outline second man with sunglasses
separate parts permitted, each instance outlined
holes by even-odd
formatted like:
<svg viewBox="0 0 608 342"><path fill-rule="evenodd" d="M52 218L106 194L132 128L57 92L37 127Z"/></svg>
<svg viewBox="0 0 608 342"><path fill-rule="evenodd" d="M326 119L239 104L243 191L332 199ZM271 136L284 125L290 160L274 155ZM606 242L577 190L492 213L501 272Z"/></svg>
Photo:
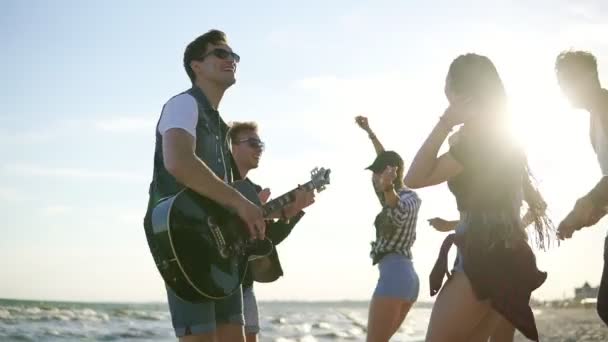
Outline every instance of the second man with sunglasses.
<svg viewBox="0 0 608 342"><path fill-rule="evenodd" d="M228 133L231 143L233 158L233 172L235 180L241 179L253 184L260 196L262 203L266 202L270 196L269 188L264 189L250 180L247 176L250 170L257 168L265 145L259 138L257 124L253 122L234 122ZM266 236L272 241L275 246L285 239L304 214L302 210L314 202L314 191L298 190L293 203L282 212L274 215L280 217L280 220L271 219L267 221ZM260 330L258 308L253 288L254 278L250 263L243 284L243 309L245 321L246 342L252 342L257 341L257 335ZM276 247L269 256L254 261L259 265L263 265L265 282L273 281L283 274Z"/></svg>

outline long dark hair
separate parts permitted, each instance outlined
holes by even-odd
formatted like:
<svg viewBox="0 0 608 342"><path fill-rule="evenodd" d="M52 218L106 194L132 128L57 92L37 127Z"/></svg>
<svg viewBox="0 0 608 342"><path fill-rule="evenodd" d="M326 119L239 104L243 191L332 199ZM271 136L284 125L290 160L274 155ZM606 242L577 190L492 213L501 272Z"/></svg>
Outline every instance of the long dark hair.
<svg viewBox="0 0 608 342"><path fill-rule="evenodd" d="M544 202L538 191L529 180L534 179L530 171L525 153L512 139L508 129L509 112L507 108L507 95L502 81L495 66L488 57L475 54L466 54L458 57L451 63L446 80L451 91L459 97L472 98L481 112L475 117L476 125L482 128L464 135L457 144L464 144L470 162L466 167L472 175L469 191L471 195L468 201L468 216L467 241L475 245L484 245L490 247L496 243L511 241L515 237L522 236L520 210L523 198L533 208L536 246L544 249L548 244L553 228L551 221L544 213ZM539 196L529 196L528 186ZM467 128L465 122L463 132Z"/></svg>

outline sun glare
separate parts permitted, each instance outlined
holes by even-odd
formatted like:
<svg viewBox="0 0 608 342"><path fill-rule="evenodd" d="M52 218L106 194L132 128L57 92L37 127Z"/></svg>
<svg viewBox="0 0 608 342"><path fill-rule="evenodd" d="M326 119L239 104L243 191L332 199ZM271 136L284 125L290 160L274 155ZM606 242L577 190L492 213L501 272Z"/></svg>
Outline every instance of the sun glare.
<svg viewBox="0 0 608 342"><path fill-rule="evenodd" d="M554 139L556 135L568 131L568 128L572 109L565 99L555 86L547 84L547 87L535 87L526 84L525 80L517 84L518 88L510 98L510 107L512 114L512 132L516 141L528 150L536 151L541 150L546 147L546 143L550 141L553 147L558 149L567 148L567 140L561 139Z"/></svg>

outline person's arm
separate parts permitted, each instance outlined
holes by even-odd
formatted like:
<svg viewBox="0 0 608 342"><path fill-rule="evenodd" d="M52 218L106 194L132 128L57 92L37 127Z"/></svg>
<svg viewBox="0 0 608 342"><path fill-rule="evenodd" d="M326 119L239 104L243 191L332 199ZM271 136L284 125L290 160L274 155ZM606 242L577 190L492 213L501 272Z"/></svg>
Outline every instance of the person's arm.
<svg viewBox="0 0 608 342"><path fill-rule="evenodd" d="M235 189L216 176L210 168L195 154L196 128L198 117L198 109L194 99L185 95L173 98L166 104L159 122L158 129L163 138L162 151L165 168L179 183L206 197L222 205L236 210L238 215L244 220L251 235L263 238L265 227L261 209L247 199Z"/></svg>
<svg viewBox="0 0 608 342"><path fill-rule="evenodd" d="M396 167L387 166L380 176L378 183L384 195L383 212L386 218L393 224L397 226L402 226L418 211L420 204L420 200L415 193L401 196L394 188L393 183L397 176Z"/></svg>
<svg viewBox="0 0 608 342"><path fill-rule="evenodd" d="M386 206L390 208L395 208L398 206L399 202L399 197L394 188L393 188L388 189L383 191L385 203Z"/></svg>
<svg viewBox="0 0 608 342"><path fill-rule="evenodd" d="M466 151L457 156L453 154L454 146L450 147L450 152L444 154L438 158L438 152L449 133L454 127L472 118L480 112L479 104L469 99L461 99L452 101L417 153L404 179L405 185L411 188L420 188L439 184L446 181L462 172L463 168L462 160L472 157L467 155L468 151ZM462 146L462 140L455 144Z"/></svg>
<svg viewBox="0 0 608 342"><path fill-rule="evenodd" d="M384 151L385 150L379 139L374 133L370 131L369 133L369 137L373 144L375 150L377 154L378 155Z"/></svg>
<svg viewBox="0 0 608 342"><path fill-rule="evenodd" d="M447 137L453 126L442 119L436 125L416 154L404 179L404 184L410 188L421 188L438 184L446 181L452 177L460 173L463 169L462 165L448 152L439 157L437 156L440 148Z"/></svg>
<svg viewBox="0 0 608 342"><path fill-rule="evenodd" d="M163 157L166 169L178 182L202 195L211 199L226 207L236 208L240 200L245 198L236 190L214 174L208 166L194 154L195 144L195 140L190 134L183 130L178 128L172 128L163 133Z"/></svg>
<svg viewBox="0 0 608 342"><path fill-rule="evenodd" d="M608 176L603 176L600 180L594 187L585 197L592 203L594 207L601 208L605 208L608 204Z"/></svg>
<svg viewBox="0 0 608 342"><path fill-rule="evenodd" d="M284 207L282 210L278 210L269 214L267 217L269 219L282 219L288 222L289 220L302 212L302 210L313 204L315 201L315 190L311 190L307 191L303 189L297 189L294 193L293 202Z"/></svg>
<svg viewBox="0 0 608 342"><path fill-rule="evenodd" d="M586 198L592 203L596 211L606 212L605 208L608 207L608 177L605 173L600 180L588 194L583 197ZM603 92L601 103L601 108L596 112L599 114L591 114L594 115L598 115L600 124L601 124L604 136L608 137L608 92ZM602 166L604 165L608 165L608 155L601 155L600 157ZM602 167L602 169L608 168L608 167ZM594 224L598 221L592 223Z"/></svg>
<svg viewBox="0 0 608 342"><path fill-rule="evenodd" d="M378 179L380 189L384 195L384 206L392 209L397 207L400 200L399 196L396 191L393 184L397 176L397 167L387 166L384 171L380 174L379 181Z"/></svg>
<svg viewBox="0 0 608 342"><path fill-rule="evenodd" d="M267 230L267 237L271 240L274 245L278 245L290 234L292 230L304 215L304 211L301 211L286 221L283 219L271 222Z"/></svg>
<svg viewBox="0 0 608 342"><path fill-rule="evenodd" d="M607 214L608 210L606 197L608 196L608 176L603 176L602 178L590 192L586 195L577 200L573 209L561 223L558 227L559 236L563 238L570 238L575 231L587 227L593 226Z"/></svg>
<svg viewBox="0 0 608 342"><path fill-rule="evenodd" d="M574 232L582 228L595 225L600 219L606 215L608 203L608 176L604 175L590 192L576 201L574 208L571 211L558 226L558 234L562 239L571 237ZM608 136L608 102L608 95L604 92L601 107L590 115L599 115L599 122L602 127L603 133ZM606 173L608 166L608 155L598 155L602 171Z"/></svg>
<svg viewBox="0 0 608 342"><path fill-rule="evenodd" d="M250 235L260 238L264 237L265 226L261 209L251 202L235 189L216 176L206 164L194 154L195 140L190 134L180 128L172 128L163 133L163 156L166 169L179 183L212 200L224 206L234 209L247 225Z"/></svg>
<svg viewBox="0 0 608 342"><path fill-rule="evenodd" d="M356 118L356 122L359 126L361 128L367 133L372 143L377 154L378 155L383 152L385 151L385 150L379 139L371 129L369 125L367 117L361 116L357 116Z"/></svg>
<svg viewBox="0 0 608 342"><path fill-rule="evenodd" d="M435 217L437 218L430 219L428 220L429 224L430 225L438 231L443 232L447 232L455 230L459 222L459 220L454 220L450 221L442 219L443 218Z"/></svg>
<svg viewBox="0 0 608 342"><path fill-rule="evenodd" d="M387 205L385 208L388 219L396 226L401 226L405 225L409 221L416 215L420 207L421 202L418 196L414 193L411 194L400 196L395 206L391 207Z"/></svg>

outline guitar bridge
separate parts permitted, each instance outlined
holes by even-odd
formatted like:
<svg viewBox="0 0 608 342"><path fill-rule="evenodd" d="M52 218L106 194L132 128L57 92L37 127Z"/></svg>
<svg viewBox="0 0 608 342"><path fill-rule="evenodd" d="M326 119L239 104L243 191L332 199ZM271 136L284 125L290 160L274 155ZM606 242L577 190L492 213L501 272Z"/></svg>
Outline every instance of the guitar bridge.
<svg viewBox="0 0 608 342"><path fill-rule="evenodd" d="M221 257L225 258L229 258L231 254L226 244L226 242L220 229L213 217L209 216L207 219L207 224L209 228Z"/></svg>

